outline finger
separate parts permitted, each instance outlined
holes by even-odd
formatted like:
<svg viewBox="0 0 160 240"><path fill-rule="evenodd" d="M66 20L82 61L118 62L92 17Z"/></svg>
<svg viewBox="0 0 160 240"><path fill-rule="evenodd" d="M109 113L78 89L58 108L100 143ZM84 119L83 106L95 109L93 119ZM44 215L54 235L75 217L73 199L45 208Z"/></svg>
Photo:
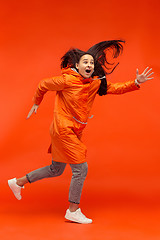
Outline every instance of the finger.
<svg viewBox="0 0 160 240"><path fill-rule="evenodd" d="M29 119L32 114L31 112L31 110L27 116L27 119Z"/></svg>
<svg viewBox="0 0 160 240"><path fill-rule="evenodd" d="M137 77L139 74L139 72L138 67L136 71Z"/></svg>
<svg viewBox="0 0 160 240"><path fill-rule="evenodd" d="M142 74L145 74L149 67L147 67L143 72Z"/></svg>
<svg viewBox="0 0 160 240"><path fill-rule="evenodd" d="M30 118L31 114L32 115L34 111L34 109L32 108L29 113L27 117L27 119Z"/></svg>
<svg viewBox="0 0 160 240"><path fill-rule="evenodd" d="M150 80L154 78L154 77L150 78L147 78L147 80Z"/></svg>
<svg viewBox="0 0 160 240"><path fill-rule="evenodd" d="M154 74L154 72L151 73L147 76L147 78Z"/></svg>
<svg viewBox="0 0 160 240"><path fill-rule="evenodd" d="M38 107L40 106L36 105L35 104L34 109L35 113L37 113Z"/></svg>
<svg viewBox="0 0 160 240"><path fill-rule="evenodd" d="M151 68L144 74L146 75L153 69Z"/></svg>

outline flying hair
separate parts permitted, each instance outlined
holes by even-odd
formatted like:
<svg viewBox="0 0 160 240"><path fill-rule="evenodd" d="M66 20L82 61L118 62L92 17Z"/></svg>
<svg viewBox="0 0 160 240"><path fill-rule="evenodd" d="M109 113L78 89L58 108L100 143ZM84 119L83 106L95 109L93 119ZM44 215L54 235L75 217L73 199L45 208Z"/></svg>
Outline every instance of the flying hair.
<svg viewBox="0 0 160 240"><path fill-rule="evenodd" d="M107 58L108 54L107 55L108 51L112 51L112 58L114 59L118 57L123 51L123 47L122 43L126 42L122 40L111 40L109 41L103 41L96 44L89 49L88 49L87 53L92 55L93 56L95 60L95 65L98 61L98 65L97 68L98 68L100 64L102 66L104 70L106 75L109 74L111 74L119 63L115 66L114 65L114 61L113 63L109 62ZM95 71L97 70L99 69L95 69ZM111 67L112 66L114 67ZM110 70L112 71L109 71Z"/></svg>
<svg viewBox="0 0 160 240"><path fill-rule="evenodd" d="M80 59L83 55L87 54L91 55L94 59L94 72L91 77L96 76L100 78L112 73L115 69L119 63L119 62L115 65L114 61L112 62L109 61L108 52L112 53L112 58L113 60L119 56L123 51L123 46L122 44L126 42L122 40L110 40L108 41L103 41L98 43L94 45L85 52L77 48L72 48L68 51L65 54L61 59L61 68L68 68L68 67L72 68L76 68L76 63L79 63ZM107 83L106 78L104 79L105 78L101 79L101 84L98 93L101 96L107 94Z"/></svg>

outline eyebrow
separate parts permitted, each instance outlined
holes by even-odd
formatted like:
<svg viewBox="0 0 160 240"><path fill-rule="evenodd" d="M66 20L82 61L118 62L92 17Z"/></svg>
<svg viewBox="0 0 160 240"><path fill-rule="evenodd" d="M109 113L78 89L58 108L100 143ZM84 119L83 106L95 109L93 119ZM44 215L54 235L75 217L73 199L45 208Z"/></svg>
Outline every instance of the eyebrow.
<svg viewBox="0 0 160 240"><path fill-rule="evenodd" d="M83 62L85 60L86 61L87 60L88 62L88 59L83 59ZM93 61L95 60L90 60Z"/></svg>

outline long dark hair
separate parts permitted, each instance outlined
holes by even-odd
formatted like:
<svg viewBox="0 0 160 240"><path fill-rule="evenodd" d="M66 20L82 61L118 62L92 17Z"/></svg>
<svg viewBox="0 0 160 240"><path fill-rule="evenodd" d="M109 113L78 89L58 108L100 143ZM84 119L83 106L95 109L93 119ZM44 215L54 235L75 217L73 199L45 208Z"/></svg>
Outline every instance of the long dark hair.
<svg viewBox="0 0 160 240"><path fill-rule="evenodd" d="M121 44L125 42L126 41L120 40L112 40L108 41L103 41L96 44L87 50L86 52L79 49L75 48L70 49L61 59L61 68L72 67L70 68L75 68L77 62L78 64L80 59L83 55L88 54L90 54L94 59L94 71L92 75L93 76L97 76L101 79L102 77L100 87L97 93L101 96L107 94L107 81L105 76L112 73L119 63L115 64L108 61L107 56L107 51L113 50L112 51L112 58L114 59L118 57L123 50L123 45Z"/></svg>

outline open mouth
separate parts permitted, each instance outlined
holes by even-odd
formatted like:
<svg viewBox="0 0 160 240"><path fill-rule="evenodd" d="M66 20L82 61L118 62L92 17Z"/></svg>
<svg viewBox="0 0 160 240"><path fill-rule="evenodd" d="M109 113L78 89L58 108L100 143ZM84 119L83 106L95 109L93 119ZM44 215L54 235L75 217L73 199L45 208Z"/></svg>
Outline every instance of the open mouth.
<svg viewBox="0 0 160 240"><path fill-rule="evenodd" d="M88 69L87 68L86 73L90 73L92 71Z"/></svg>

